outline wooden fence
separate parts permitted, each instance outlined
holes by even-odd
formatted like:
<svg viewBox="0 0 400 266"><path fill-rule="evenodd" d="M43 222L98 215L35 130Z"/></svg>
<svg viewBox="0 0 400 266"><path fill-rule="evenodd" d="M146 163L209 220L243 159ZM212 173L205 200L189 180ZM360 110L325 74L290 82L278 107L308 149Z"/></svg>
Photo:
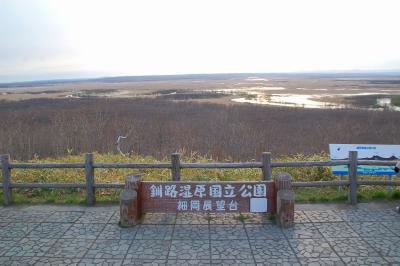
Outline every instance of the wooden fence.
<svg viewBox="0 0 400 266"><path fill-rule="evenodd" d="M14 163L10 162L9 155L1 155L2 182L0 185L3 189L4 205L10 205L12 202L11 192L13 188L51 188L55 189L76 188L81 188L86 189L86 200L88 205L93 205L95 202L95 189L106 188L124 188L124 183L95 183L95 168L126 168L139 169L154 168L171 169L172 181L179 181L181 176L181 169L188 168L207 169L230 168L257 168L262 169L262 180L270 180L272 177L272 168L283 167L301 167L324 166L347 165L349 166L348 180L302 182L298 181L292 183L294 187L308 187L349 186L349 204L357 204L357 185L375 185L400 186L400 181L384 180L357 180L357 165L369 165L394 166L396 162L390 161L357 160L357 151L350 151L348 160L312 161L286 162L271 162L271 153L267 152L262 153L262 158L261 162L221 163L185 163L180 161L180 154L177 153L171 154L171 163L96 163L93 159L93 154L89 153L85 154L84 162L80 163ZM80 168L85 169L85 175L86 183L11 183L11 169L43 169L45 168Z"/></svg>

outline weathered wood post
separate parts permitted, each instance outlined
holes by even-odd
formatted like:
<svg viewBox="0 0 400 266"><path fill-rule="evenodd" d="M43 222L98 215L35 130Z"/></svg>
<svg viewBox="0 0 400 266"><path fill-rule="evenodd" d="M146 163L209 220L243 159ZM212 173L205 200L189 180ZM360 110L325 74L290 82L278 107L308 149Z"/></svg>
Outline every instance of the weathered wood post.
<svg viewBox="0 0 400 266"><path fill-rule="evenodd" d="M263 152L262 155L262 173L263 177L262 179L266 181L271 179L272 172L271 169L271 153L269 152Z"/></svg>
<svg viewBox="0 0 400 266"><path fill-rule="evenodd" d="M9 159L10 156L8 154L4 155L1 155L2 175L3 195L4 201L4 205L6 206L11 205L12 201L12 196L10 184L11 176L11 172L10 168Z"/></svg>
<svg viewBox="0 0 400 266"><path fill-rule="evenodd" d="M120 197L120 221L119 223L121 227L129 227L133 226L137 224L141 216L140 195L140 190L141 174L132 174L125 177L125 189L121 192Z"/></svg>
<svg viewBox="0 0 400 266"><path fill-rule="evenodd" d="M285 228L289 228L294 226L294 194L292 190L291 181L291 177L288 173L284 172L278 172L275 180L277 192L277 222L280 227Z"/></svg>
<svg viewBox="0 0 400 266"><path fill-rule="evenodd" d="M87 205L91 206L94 205L95 201L95 195L94 176L93 157L93 153L86 153L85 156L85 168L86 188L86 199Z"/></svg>
<svg viewBox="0 0 400 266"><path fill-rule="evenodd" d="M180 161L180 154L178 153L174 153L170 155L172 156L171 157L172 169L171 167L172 179L174 181L180 181L181 174Z"/></svg>
<svg viewBox="0 0 400 266"><path fill-rule="evenodd" d="M349 154L349 190L348 199L349 203L353 205L357 204L357 159L358 155L357 151L350 151Z"/></svg>

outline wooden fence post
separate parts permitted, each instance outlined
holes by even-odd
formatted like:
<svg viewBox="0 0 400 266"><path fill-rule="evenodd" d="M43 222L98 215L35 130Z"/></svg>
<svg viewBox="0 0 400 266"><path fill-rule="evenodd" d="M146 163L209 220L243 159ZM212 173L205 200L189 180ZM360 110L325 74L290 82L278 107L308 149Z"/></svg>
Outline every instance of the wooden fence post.
<svg viewBox="0 0 400 266"><path fill-rule="evenodd" d="M263 178L261 178L265 181L267 181L271 179L272 172L271 167L271 153L269 152L263 152L262 155L262 172Z"/></svg>
<svg viewBox="0 0 400 266"><path fill-rule="evenodd" d="M349 154L349 190L348 199L349 203L353 205L357 204L357 160L358 155L357 151L350 151Z"/></svg>
<svg viewBox="0 0 400 266"><path fill-rule="evenodd" d="M277 222L280 227L285 228L289 228L294 226L294 194L292 190L291 177L288 173L284 172L279 172L276 177L275 184L277 191L277 195L276 199L277 205Z"/></svg>
<svg viewBox="0 0 400 266"><path fill-rule="evenodd" d="M130 227L135 225L139 222L141 215L141 204L140 200L141 200L140 190L141 174L132 174L125 177L125 188L120 194L120 220L119 225L122 227Z"/></svg>
<svg viewBox="0 0 400 266"><path fill-rule="evenodd" d="M10 184L11 178L11 172L9 162L9 157L11 157L7 154L5 155L1 155L2 175L3 192L4 204L6 206L11 205L12 201L12 196Z"/></svg>
<svg viewBox="0 0 400 266"><path fill-rule="evenodd" d="M178 153L173 153L171 156L171 160L172 166L171 170L172 176L172 180L175 181L180 181L181 174L180 161L180 154Z"/></svg>
<svg viewBox="0 0 400 266"><path fill-rule="evenodd" d="M94 205L95 201L94 173L93 160L93 154L91 153L86 153L85 156L85 168L86 188L86 201L89 206L90 206Z"/></svg>

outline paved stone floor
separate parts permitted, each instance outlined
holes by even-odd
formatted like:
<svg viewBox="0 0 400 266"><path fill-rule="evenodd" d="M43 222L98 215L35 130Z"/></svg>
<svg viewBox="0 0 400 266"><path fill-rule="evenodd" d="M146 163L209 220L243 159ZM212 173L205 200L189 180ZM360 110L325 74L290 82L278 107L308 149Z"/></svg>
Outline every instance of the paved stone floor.
<svg viewBox="0 0 400 266"><path fill-rule="evenodd" d="M392 205L359 204L356 209L343 205L296 205L296 224L293 229L281 230L266 216L251 214L243 214L239 220L237 215L229 215L147 214L140 225L129 229L121 229L117 224L119 217L118 206L101 206L95 207L43 205L29 206L0 207L0 265L400 265L400 215L395 213Z"/></svg>

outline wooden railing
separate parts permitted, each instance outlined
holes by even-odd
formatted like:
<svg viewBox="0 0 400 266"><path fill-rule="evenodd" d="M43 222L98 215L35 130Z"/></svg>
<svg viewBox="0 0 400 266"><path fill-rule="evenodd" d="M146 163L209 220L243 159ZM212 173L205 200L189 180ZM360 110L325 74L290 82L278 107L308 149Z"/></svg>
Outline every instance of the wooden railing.
<svg viewBox="0 0 400 266"><path fill-rule="evenodd" d="M180 181L181 173L181 169L190 168L205 169L234 168L260 168L262 172L261 180L270 180L272 177L272 168L285 167L301 167L324 166L349 165L349 180L300 182L301 181L293 182L293 187L308 187L349 186L349 204L357 204L357 185L375 185L400 186L400 181L384 180L357 180L357 165L368 165L393 166L397 163L393 161L357 160L357 151L350 151L348 160L310 161L288 162L271 162L271 153L267 152L262 153L261 162L221 163L185 163L180 161L180 155L177 153L171 154L171 163L96 163L93 159L93 154L89 153L85 154L84 163L14 163L10 162L9 155L1 155L2 182L0 185L3 189L4 205L10 205L12 202L11 192L13 188L51 188L55 189L76 188L81 188L86 189L86 200L88 205L93 205L95 201L95 189L114 188L124 188L124 183L95 183L95 168L117 168L148 169L153 168L171 169L171 173L172 181ZM85 169L85 175L86 183L11 183L11 169L44 169L46 168L78 168Z"/></svg>

